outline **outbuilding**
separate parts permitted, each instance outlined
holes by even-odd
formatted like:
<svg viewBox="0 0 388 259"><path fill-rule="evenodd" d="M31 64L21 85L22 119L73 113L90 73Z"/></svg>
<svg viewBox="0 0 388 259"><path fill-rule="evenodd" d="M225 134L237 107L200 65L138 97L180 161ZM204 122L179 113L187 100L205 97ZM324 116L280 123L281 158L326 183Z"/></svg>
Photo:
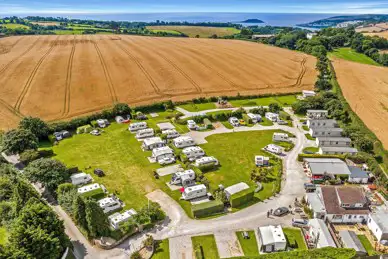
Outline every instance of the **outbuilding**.
<svg viewBox="0 0 388 259"><path fill-rule="evenodd" d="M381 212L374 213L370 213L368 217L367 224L368 227L376 238L378 242L388 244L388 213L384 211L379 211Z"/></svg>
<svg viewBox="0 0 388 259"><path fill-rule="evenodd" d="M112 228L117 230L118 229L119 229L121 225L129 220L135 215L138 213L133 209L129 209L131 210L126 210L125 212L121 213L116 212L108 217L108 220Z"/></svg>
<svg viewBox="0 0 388 259"><path fill-rule="evenodd" d="M148 138L144 139L144 140L142 144L142 149L145 150L153 150L154 148L158 148L166 146L165 140L164 142L160 137L150 137L152 138Z"/></svg>
<svg viewBox="0 0 388 259"><path fill-rule="evenodd" d="M282 251L286 250L287 242L281 226L280 225L276 226L270 225L269 226L259 227L258 232L259 241L260 247L260 251L266 253Z"/></svg>
<svg viewBox="0 0 388 259"><path fill-rule="evenodd" d="M224 189L225 194L227 199L230 200L230 197L234 194L238 193L244 190L249 189L249 187L246 183L242 182L239 183L231 186L230 186Z"/></svg>
<svg viewBox="0 0 388 259"><path fill-rule="evenodd" d="M367 184L369 180L369 172L367 171L365 171L358 167L354 166L348 166L349 169L351 174L350 175L348 181L348 182L355 183L363 184Z"/></svg>
<svg viewBox="0 0 388 259"><path fill-rule="evenodd" d="M92 181L93 180L90 174L87 174L83 172L75 174L74 174L70 176L71 181L73 185L79 185L86 184Z"/></svg>

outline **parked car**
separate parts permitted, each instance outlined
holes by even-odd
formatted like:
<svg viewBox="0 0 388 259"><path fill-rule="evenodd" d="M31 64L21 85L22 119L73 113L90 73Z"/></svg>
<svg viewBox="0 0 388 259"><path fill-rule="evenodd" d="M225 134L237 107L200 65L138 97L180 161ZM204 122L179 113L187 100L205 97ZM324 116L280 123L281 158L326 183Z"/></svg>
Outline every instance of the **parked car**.
<svg viewBox="0 0 388 259"><path fill-rule="evenodd" d="M228 120L230 124L234 127L236 127L240 126L239 120L235 117L230 117L232 118L228 118L230 119Z"/></svg>
<svg viewBox="0 0 388 259"><path fill-rule="evenodd" d="M308 220L304 219L297 219L293 218L292 221L292 226L297 227L304 228L302 227L307 227L308 225Z"/></svg>
<svg viewBox="0 0 388 259"><path fill-rule="evenodd" d="M95 169L94 172L94 174L100 177L104 176L105 174L103 170L101 169Z"/></svg>
<svg viewBox="0 0 388 259"><path fill-rule="evenodd" d="M246 126L246 123L242 118L239 122L240 125L242 126Z"/></svg>
<svg viewBox="0 0 388 259"><path fill-rule="evenodd" d="M89 133L95 136L97 136L101 135L100 131L96 129L97 130L93 130Z"/></svg>
<svg viewBox="0 0 388 259"><path fill-rule="evenodd" d="M316 185L311 183L304 183L304 188L306 191L307 192L314 192L316 189Z"/></svg>
<svg viewBox="0 0 388 259"><path fill-rule="evenodd" d="M278 216L278 217L283 216L289 213L290 212L288 208L286 207L280 207L276 209L273 213L273 215Z"/></svg>

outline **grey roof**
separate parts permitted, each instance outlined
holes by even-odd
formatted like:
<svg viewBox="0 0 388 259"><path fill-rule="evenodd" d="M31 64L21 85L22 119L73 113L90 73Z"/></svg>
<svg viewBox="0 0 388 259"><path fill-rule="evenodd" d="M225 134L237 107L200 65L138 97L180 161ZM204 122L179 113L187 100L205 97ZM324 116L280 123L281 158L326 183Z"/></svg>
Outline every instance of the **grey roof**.
<svg viewBox="0 0 388 259"><path fill-rule="evenodd" d="M380 228L381 229L383 233L388 233L388 213L384 212L381 211L374 214L372 214L368 215L373 219Z"/></svg>
<svg viewBox="0 0 388 259"><path fill-rule="evenodd" d="M368 172L361 169L361 168L354 166L348 166L349 169L351 173L350 177L353 178L369 178Z"/></svg>
<svg viewBox="0 0 388 259"><path fill-rule="evenodd" d="M307 120L311 122L309 123L313 122L326 123L332 123L336 124L337 122L336 120L332 119L309 119Z"/></svg>
<svg viewBox="0 0 388 259"><path fill-rule="evenodd" d="M231 195L235 194L244 190L249 189L249 187L246 183L242 182L239 183L231 186L230 186L226 188L225 189L224 191Z"/></svg>
<svg viewBox="0 0 388 259"><path fill-rule="evenodd" d="M346 248L352 248L356 250L356 252L361 252L366 253L366 251L359 239L355 233L356 232L345 230L341 230L343 231L339 231L339 236L340 236L343 243Z"/></svg>
<svg viewBox="0 0 388 259"><path fill-rule="evenodd" d="M307 193L306 194L308 202L310 205L313 211L318 213L325 212L326 212L325 206L323 202L323 200L321 200L318 194L320 192L319 188L319 186L315 192Z"/></svg>
<svg viewBox="0 0 388 259"><path fill-rule="evenodd" d="M321 175L325 173L325 172L330 174L339 175L349 175L351 174L349 169L345 162L339 159L315 159L311 158L313 159L305 159L304 161L308 162L310 168L313 175Z"/></svg>
<svg viewBox="0 0 388 259"><path fill-rule="evenodd" d="M318 141L338 141L347 142L351 142L351 139L346 137L317 137Z"/></svg>
<svg viewBox="0 0 388 259"><path fill-rule="evenodd" d="M323 150L321 151L332 152L343 152L356 153L359 151L355 148L349 147L319 147Z"/></svg>
<svg viewBox="0 0 388 259"><path fill-rule="evenodd" d="M343 132L343 129L341 128L330 128L316 127L318 128L314 127L316 128L311 128L313 131L318 132Z"/></svg>

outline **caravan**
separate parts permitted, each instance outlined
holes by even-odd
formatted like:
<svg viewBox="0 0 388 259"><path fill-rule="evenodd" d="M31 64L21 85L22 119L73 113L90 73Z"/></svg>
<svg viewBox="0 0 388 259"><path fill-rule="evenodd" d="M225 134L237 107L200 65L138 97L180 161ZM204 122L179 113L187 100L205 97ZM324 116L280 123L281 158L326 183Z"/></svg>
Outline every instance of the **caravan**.
<svg viewBox="0 0 388 259"><path fill-rule="evenodd" d="M219 161L216 158L212 157L202 157L202 158L195 160L194 166L199 167L210 165L214 165L215 166L219 165Z"/></svg>
<svg viewBox="0 0 388 259"><path fill-rule="evenodd" d="M177 172L173 174L171 179L170 184L178 185L187 186L194 184L195 184L195 180L196 176L194 171L190 169L182 172Z"/></svg>
<svg viewBox="0 0 388 259"><path fill-rule="evenodd" d="M137 213L133 208L122 213L119 213L117 212L113 214L108 217L108 220L112 228L113 228L116 230L120 228L123 223L129 221L133 216L137 214Z"/></svg>
<svg viewBox="0 0 388 259"><path fill-rule="evenodd" d="M167 129L169 130L164 130L163 129L162 134L166 135L167 139L173 139L178 137L181 135L174 129Z"/></svg>
<svg viewBox="0 0 388 259"><path fill-rule="evenodd" d="M97 119L96 123L97 121L97 123L100 128L104 128L108 126L109 125L110 125L109 121L105 119Z"/></svg>
<svg viewBox="0 0 388 259"><path fill-rule="evenodd" d="M154 130L151 128L148 128L144 129L137 131L136 136L137 139L142 139L152 137L154 136Z"/></svg>
<svg viewBox="0 0 388 259"><path fill-rule="evenodd" d="M273 136L273 141L275 142L279 141L277 142L287 142L289 141L289 137L287 133L274 133Z"/></svg>
<svg viewBox="0 0 388 259"><path fill-rule="evenodd" d="M264 150L265 150L272 153L277 154L282 154L283 152L283 148L279 146L272 144L267 145L265 148L264 146Z"/></svg>
<svg viewBox="0 0 388 259"><path fill-rule="evenodd" d="M132 132L135 132L139 130L146 129L147 127L147 122L138 122L134 123L131 123L129 126L128 130Z"/></svg>
<svg viewBox="0 0 388 259"><path fill-rule="evenodd" d="M205 155L205 152L201 147L197 146L191 146L193 147L188 147L183 149L182 152L187 157L189 161L193 161L202 157Z"/></svg>
<svg viewBox="0 0 388 259"><path fill-rule="evenodd" d="M83 172L81 173L79 173L71 175L70 178L73 185L79 185L86 184L92 181L93 180L89 173L87 174Z"/></svg>
<svg viewBox="0 0 388 259"><path fill-rule="evenodd" d="M269 159L270 161L269 157L259 156L255 156L255 165L258 166L268 166L269 164Z"/></svg>
<svg viewBox="0 0 388 259"><path fill-rule="evenodd" d="M182 195L181 199L188 200L189 200L206 196L207 194L207 189L205 185L203 184L199 184L201 185L197 185L185 188L182 194Z"/></svg>
<svg viewBox="0 0 388 259"><path fill-rule="evenodd" d="M260 115L251 113L248 113L247 116L251 119L253 124L255 124L259 122L261 122L262 119Z"/></svg>
<svg viewBox="0 0 388 259"><path fill-rule="evenodd" d="M170 164L175 162L175 159L174 152L170 147L166 146L164 147L152 149L152 158L156 160L155 161L162 165Z"/></svg>
<svg viewBox="0 0 388 259"><path fill-rule="evenodd" d="M173 139L173 145L178 148L183 148L196 145L195 144L195 142L191 137L187 136L183 136Z"/></svg>
<svg viewBox="0 0 388 259"><path fill-rule="evenodd" d="M148 138L144 139L142 146L142 149L146 151L149 150L153 150L155 148L164 147L166 145L165 141L164 141L159 137L150 137L152 138Z"/></svg>
<svg viewBox="0 0 388 259"><path fill-rule="evenodd" d="M122 205L120 201L116 198L111 197L107 197L97 201L99 205L101 209L102 208L104 213L108 213L110 212L118 209L121 208Z"/></svg>

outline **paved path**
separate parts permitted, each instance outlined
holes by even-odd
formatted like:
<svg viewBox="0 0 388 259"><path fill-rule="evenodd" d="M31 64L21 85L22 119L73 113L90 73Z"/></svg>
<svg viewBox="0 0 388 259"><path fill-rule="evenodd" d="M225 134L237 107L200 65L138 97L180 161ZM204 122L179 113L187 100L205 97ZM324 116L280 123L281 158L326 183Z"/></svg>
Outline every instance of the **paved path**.
<svg viewBox="0 0 388 259"><path fill-rule="evenodd" d="M179 237L174 237L169 239L170 259L190 259L194 258L193 253L193 248L191 238L190 236L183 236Z"/></svg>
<svg viewBox="0 0 388 259"><path fill-rule="evenodd" d="M222 232L218 232L214 233L214 235L216 242L220 258L227 258L240 256L244 256L244 255L236 234L234 231L220 231Z"/></svg>

